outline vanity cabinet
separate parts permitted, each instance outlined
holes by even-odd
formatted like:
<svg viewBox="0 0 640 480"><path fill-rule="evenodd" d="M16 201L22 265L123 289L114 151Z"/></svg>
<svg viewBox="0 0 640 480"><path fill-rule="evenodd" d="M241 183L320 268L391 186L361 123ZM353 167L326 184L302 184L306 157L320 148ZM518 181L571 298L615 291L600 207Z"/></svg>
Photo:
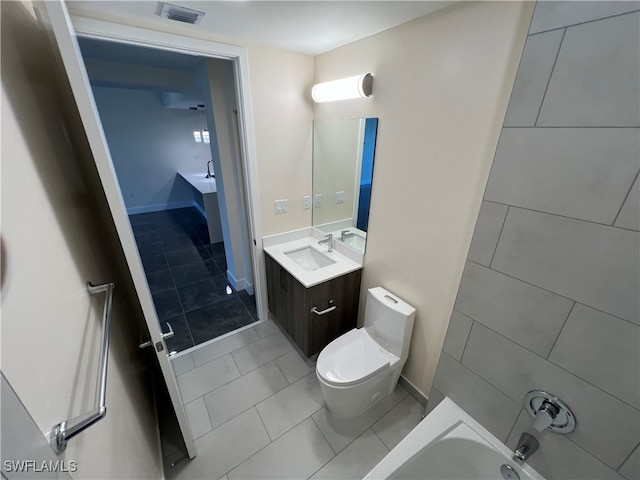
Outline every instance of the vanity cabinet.
<svg viewBox="0 0 640 480"><path fill-rule="evenodd" d="M356 327L361 279L361 270L357 270L319 284L307 288L270 256L265 254L266 264L268 299L269 309L273 318L293 340L307 357L317 354L330 342L347 331ZM331 309L323 314L312 313L314 307L320 312Z"/></svg>

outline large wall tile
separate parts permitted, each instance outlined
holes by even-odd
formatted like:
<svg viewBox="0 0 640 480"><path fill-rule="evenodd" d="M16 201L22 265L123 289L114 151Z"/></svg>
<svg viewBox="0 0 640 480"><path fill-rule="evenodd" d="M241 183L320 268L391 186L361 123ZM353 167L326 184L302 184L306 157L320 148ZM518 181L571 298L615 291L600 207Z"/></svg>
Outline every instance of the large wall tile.
<svg viewBox="0 0 640 480"><path fill-rule="evenodd" d="M462 363L478 375L495 386L517 402L521 402L528 390L539 389L555 394L569 405L576 416L577 428L568 436L576 443L614 469L622 463L636 446L640 436L640 412L632 407L542 358L475 322L472 329L463 357Z"/></svg>
<svg viewBox="0 0 640 480"><path fill-rule="evenodd" d="M616 479L621 478L617 473L563 435L548 431L538 432L532 428L532 417L523 410L518 419L506 443L509 448L515 450L520 436L524 431L532 434L540 442L540 447L527 461L530 465L546 478L588 480Z"/></svg>
<svg viewBox="0 0 640 480"><path fill-rule="evenodd" d="M468 255L469 259L486 266L490 266L505 218L508 210L508 206L491 202L483 201L480 209Z"/></svg>
<svg viewBox="0 0 640 480"><path fill-rule="evenodd" d="M634 185L631 190L628 197L625 202L615 223L615 226L636 230L636 231L640 230L640 190L639 186L640 182L637 177Z"/></svg>
<svg viewBox="0 0 640 480"><path fill-rule="evenodd" d="M640 444L633 453L621 467L618 471L622 476L628 480L632 480L640 478Z"/></svg>
<svg viewBox="0 0 640 480"><path fill-rule="evenodd" d="M574 374L606 391L637 408L640 408L640 327L582 305L576 304L551 353L549 360Z"/></svg>
<svg viewBox="0 0 640 480"><path fill-rule="evenodd" d="M640 250L639 235L635 232L512 207L509 211L495 255L492 268L596 308L638 324L638 305Z"/></svg>
<svg viewBox="0 0 640 480"><path fill-rule="evenodd" d="M564 30L557 30L528 37L524 48L504 122L504 126L534 126L538 115L557 55L564 32Z"/></svg>
<svg viewBox="0 0 640 480"><path fill-rule="evenodd" d="M469 335L473 321L472 319L454 309L450 320L449 325L443 346L443 351L447 353L454 358L459 361L461 360L465 345Z"/></svg>
<svg viewBox="0 0 640 480"><path fill-rule="evenodd" d="M502 441L505 441L520 411L520 406L492 385L443 352L440 358L434 382L434 386L443 394L449 397L464 410Z"/></svg>
<svg viewBox="0 0 640 480"><path fill-rule="evenodd" d="M455 309L544 357L548 355L573 305L572 301L472 262L467 262L462 278L455 305Z"/></svg>
<svg viewBox="0 0 640 480"><path fill-rule="evenodd" d="M591 21L640 9L640 2L636 1L543 1L537 2L530 28L529 33L530 34Z"/></svg>
<svg viewBox="0 0 640 480"><path fill-rule="evenodd" d="M503 128L485 195L485 199L507 204L610 225L614 221L638 171L640 154L640 144L636 129L588 128Z"/></svg>
<svg viewBox="0 0 640 480"><path fill-rule="evenodd" d="M639 12L624 15L568 28L565 35L538 120L537 126L640 126L640 45Z"/></svg>

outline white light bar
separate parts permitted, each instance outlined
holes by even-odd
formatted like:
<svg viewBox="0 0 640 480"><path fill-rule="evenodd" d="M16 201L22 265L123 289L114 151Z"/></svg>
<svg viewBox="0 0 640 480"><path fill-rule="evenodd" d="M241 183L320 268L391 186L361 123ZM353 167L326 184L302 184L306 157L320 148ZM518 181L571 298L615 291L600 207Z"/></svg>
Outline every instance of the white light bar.
<svg viewBox="0 0 640 480"><path fill-rule="evenodd" d="M357 98L364 98L369 97L372 93L372 86L373 78L371 74L367 73L346 78L314 85L312 89L312 99L318 103Z"/></svg>

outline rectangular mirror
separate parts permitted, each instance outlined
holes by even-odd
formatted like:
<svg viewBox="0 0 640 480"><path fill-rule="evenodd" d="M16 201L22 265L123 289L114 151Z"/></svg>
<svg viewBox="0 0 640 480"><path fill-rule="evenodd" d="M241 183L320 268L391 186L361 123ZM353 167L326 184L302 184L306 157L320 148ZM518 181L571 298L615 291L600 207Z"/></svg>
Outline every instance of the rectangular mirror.
<svg viewBox="0 0 640 480"><path fill-rule="evenodd" d="M353 119L314 120L313 153L313 193L312 204L313 208L312 221L313 226L324 232L333 234L334 238L364 253L366 244L370 203L378 118L355 118Z"/></svg>

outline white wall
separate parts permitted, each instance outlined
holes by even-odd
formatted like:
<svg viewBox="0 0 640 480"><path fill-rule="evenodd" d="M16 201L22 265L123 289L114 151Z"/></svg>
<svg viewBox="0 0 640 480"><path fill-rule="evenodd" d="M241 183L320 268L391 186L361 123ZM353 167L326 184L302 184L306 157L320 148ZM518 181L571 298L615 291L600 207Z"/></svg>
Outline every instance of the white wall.
<svg viewBox="0 0 640 480"><path fill-rule="evenodd" d="M149 375L140 358L131 305L116 265L117 258L98 207L94 187L82 173L85 169L71 141L75 137L63 112L71 105L63 100L69 93L57 83L52 53L29 4L1 1L2 21L2 205L2 370L44 436L58 422L83 412L93 403L100 339L103 298L90 299L84 282L116 281L107 392L108 413L105 419L72 440L61 459L75 460L79 467L73 478L159 478L163 476L154 408L149 389Z"/></svg>
<svg viewBox="0 0 640 480"><path fill-rule="evenodd" d="M204 113L187 110L163 108L160 92L118 88L93 86L93 92L127 209L131 213L139 213L148 207L159 209L180 206L193 201L193 190L186 181L176 175L178 169L199 170L206 174L206 162L212 158L208 144L194 142L193 128L202 129L205 124Z"/></svg>
<svg viewBox="0 0 640 480"><path fill-rule="evenodd" d="M315 118L379 117L371 209L362 284L361 300L367 288L380 285L397 294L418 309L410 353L403 375L426 396L430 390L467 252L526 34L533 4L525 2L470 2L457 4L416 20L315 57L315 83L371 71L374 76L373 95L370 99L319 104L315 108ZM365 306L361 303L360 317Z"/></svg>

